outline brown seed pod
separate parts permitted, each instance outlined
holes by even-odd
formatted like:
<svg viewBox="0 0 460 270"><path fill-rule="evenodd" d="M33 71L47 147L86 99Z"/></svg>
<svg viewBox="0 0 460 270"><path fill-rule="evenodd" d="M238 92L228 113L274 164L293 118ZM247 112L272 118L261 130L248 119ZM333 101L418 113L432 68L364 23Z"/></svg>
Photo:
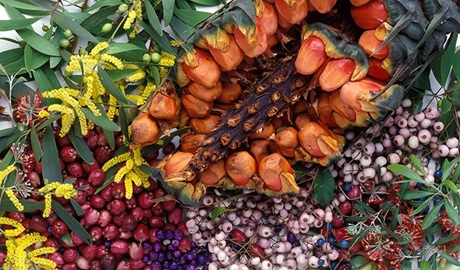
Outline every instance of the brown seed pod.
<svg viewBox="0 0 460 270"><path fill-rule="evenodd" d="M298 131L293 127L288 127L276 132L275 139L276 143L278 146L279 151L283 156L288 157L294 157L295 148L299 145L298 136Z"/></svg>
<svg viewBox="0 0 460 270"><path fill-rule="evenodd" d="M293 175L294 171L287 160L279 153L273 153L269 155L264 157L260 161L258 165L258 172L264 183L266 187L274 191L280 191L283 186L283 174L289 174Z"/></svg>
<svg viewBox="0 0 460 270"><path fill-rule="evenodd" d="M252 156L255 158L256 162L258 162L264 157L268 155L272 152L271 149L271 145L270 140L261 139L259 140L255 140L251 142L249 150Z"/></svg>
<svg viewBox="0 0 460 270"><path fill-rule="evenodd" d="M227 158L225 162L225 168L229 176L234 184L240 186L246 184L250 179L257 171L257 164L254 158L246 151L240 151L234 153Z"/></svg>
<svg viewBox="0 0 460 270"><path fill-rule="evenodd" d="M204 134L189 134L182 137L181 140L180 148L182 152L195 153L203 141L206 135Z"/></svg>
<svg viewBox="0 0 460 270"><path fill-rule="evenodd" d="M216 115L211 114L203 118L195 118L191 119L189 125L191 129L198 133L206 134L210 134L216 128L219 123L220 117Z"/></svg>
<svg viewBox="0 0 460 270"><path fill-rule="evenodd" d="M131 127L132 133L132 143L133 143L132 147L142 147L148 145L153 144L159 139L162 134L158 125L157 121L149 113L143 112L135 119Z"/></svg>
<svg viewBox="0 0 460 270"><path fill-rule="evenodd" d="M171 156L167 161L162 169L166 177L170 176L172 174L178 173L185 169L188 165L188 164L193 157L193 154L184 152L177 152Z"/></svg>
<svg viewBox="0 0 460 270"><path fill-rule="evenodd" d="M237 83L231 83L223 82L222 85L222 91L221 95L217 98L217 101L226 104L231 104L233 103L240 98L243 92L242 91L241 85Z"/></svg>
<svg viewBox="0 0 460 270"><path fill-rule="evenodd" d="M298 135L300 144L311 156L321 158L319 157L330 156L335 153L340 153L338 142L332 137L333 135L331 131L326 128L315 122L310 122L303 126L299 131Z"/></svg>
<svg viewBox="0 0 460 270"><path fill-rule="evenodd" d="M195 54L189 53L185 56L181 66L187 77L193 81L197 82L208 88L210 88L216 85L220 79L221 71L219 66L210 53L200 49L195 49ZM193 54L190 56L188 55Z"/></svg>
<svg viewBox="0 0 460 270"><path fill-rule="evenodd" d="M210 113L213 106L213 102L206 102L198 98L197 98L191 94L185 94L181 96L181 100L183 108L186 110L190 117L204 118L205 117Z"/></svg>
<svg viewBox="0 0 460 270"><path fill-rule="evenodd" d="M149 110L150 115L157 119L168 120L173 120L176 118L178 110L177 103L174 97L168 96L158 91L153 97L149 105Z"/></svg>
<svg viewBox="0 0 460 270"><path fill-rule="evenodd" d="M210 163L207 169L202 172L201 175L200 179L203 184L212 186L218 183L219 179L220 180L227 174L225 168L225 164L224 160L218 160L218 161Z"/></svg>
<svg viewBox="0 0 460 270"><path fill-rule="evenodd" d="M219 80L218 83L214 86L210 88L204 87L203 85L196 82L190 82L187 87L188 90L193 96L206 102L212 102L218 98L221 95L222 91L222 84Z"/></svg>
<svg viewBox="0 0 460 270"><path fill-rule="evenodd" d="M308 112L306 112L297 115L294 121L295 125L295 126L298 130L308 123L310 123L312 121L311 117Z"/></svg>
<svg viewBox="0 0 460 270"><path fill-rule="evenodd" d="M252 133L249 137L250 140L259 139L269 138L275 131L275 129L272 123L270 122L265 124L264 125L264 126L257 129L255 133Z"/></svg>

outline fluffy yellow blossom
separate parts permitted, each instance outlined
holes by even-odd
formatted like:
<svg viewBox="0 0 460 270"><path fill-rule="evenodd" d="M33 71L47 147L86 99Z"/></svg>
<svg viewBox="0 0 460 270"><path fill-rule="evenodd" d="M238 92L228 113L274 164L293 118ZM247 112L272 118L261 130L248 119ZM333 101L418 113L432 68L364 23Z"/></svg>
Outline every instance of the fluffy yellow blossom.
<svg viewBox="0 0 460 270"><path fill-rule="evenodd" d="M132 101L137 104L135 105L141 106L139 105L144 105L146 101L146 98L142 96L138 95L126 95L126 98L131 101Z"/></svg>
<svg viewBox="0 0 460 270"><path fill-rule="evenodd" d="M26 249L36 243L44 242L48 239L38 233L29 233L25 235L17 238L15 238L6 240L5 245L7 249L7 255L5 261L4 269L29 270L33 265L40 267L40 269L56 269L56 265L54 261L40 256L54 253L56 251L54 248L46 247L41 247L29 252Z"/></svg>
<svg viewBox="0 0 460 270"><path fill-rule="evenodd" d="M5 189L4 192L16 208L20 212L24 210L24 207L20 202L18 198L14 192L14 191L10 189Z"/></svg>
<svg viewBox="0 0 460 270"><path fill-rule="evenodd" d="M15 170L16 170L16 167L13 165L9 165L7 168L1 171L0 172L0 185L2 184L4 180L9 174Z"/></svg>
<svg viewBox="0 0 460 270"><path fill-rule="evenodd" d="M115 116L118 112L117 107L117 98L111 95L109 96L109 100L107 101L108 105L107 115L110 120L113 120Z"/></svg>
<svg viewBox="0 0 460 270"><path fill-rule="evenodd" d="M45 194L44 196L45 202L44 200L45 206L42 215L45 218L49 217L51 213L52 205L52 195L50 194Z"/></svg>
<svg viewBox="0 0 460 270"><path fill-rule="evenodd" d="M3 230L3 232L7 238L14 237L15 237L22 233L25 229L23 225L19 222L13 219L5 217L0 217L0 225L8 225L13 227L13 229L7 229Z"/></svg>
<svg viewBox="0 0 460 270"><path fill-rule="evenodd" d="M139 81L145 78L146 76L146 72L141 69L139 69L130 76L128 77L128 81L130 82L134 82Z"/></svg>
<svg viewBox="0 0 460 270"><path fill-rule="evenodd" d="M175 63L175 57L174 55L163 51L162 53L161 51L161 56L159 64L160 74L161 77L165 77L171 66L172 67Z"/></svg>
<svg viewBox="0 0 460 270"><path fill-rule="evenodd" d="M48 111L44 109L43 109L38 113L38 117L43 119L44 118L49 119L50 117L50 115Z"/></svg>
<svg viewBox="0 0 460 270"><path fill-rule="evenodd" d="M58 186L55 190L55 195L58 197L64 197L65 199L69 199L74 196L77 195L77 191L74 188L72 184L66 183Z"/></svg>
<svg viewBox="0 0 460 270"><path fill-rule="evenodd" d="M123 25L123 29L127 30L131 28L131 26L134 22L136 18L136 11L133 9L128 12L128 15Z"/></svg>
<svg viewBox="0 0 460 270"><path fill-rule="evenodd" d="M53 193L58 197L64 197L65 199L69 199L77 194L77 192L74 188L72 184L67 183L51 182L53 183L48 183L37 191L44 194L45 203L45 207L42 216L46 218L50 215L51 211L52 196L51 198L52 193Z"/></svg>
<svg viewBox="0 0 460 270"><path fill-rule="evenodd" d="M148 164L141 155L140 150L141 149L137 149L123 154L113 158L105 163L102 169L105 171L117 164L125 162L125 165L118 170L114 177L114 182L118 183L123 180L125 187L126 192L125 196L128 200L132 197L133 187L133 183L138 186L143 185L144 187L148 186L148 181L149 175L143 172L139 167L139 166Z"/></svg>

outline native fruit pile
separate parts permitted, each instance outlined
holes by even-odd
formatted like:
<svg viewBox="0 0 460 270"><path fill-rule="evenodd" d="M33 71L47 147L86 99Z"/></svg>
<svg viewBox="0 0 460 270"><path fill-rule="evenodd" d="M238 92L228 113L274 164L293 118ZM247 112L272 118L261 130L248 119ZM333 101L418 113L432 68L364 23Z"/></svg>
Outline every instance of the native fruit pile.
<svg viewBox="0 0 460 270"><path fill-rule="evenodd" d="M173 73L155 94L133 125L133 148L154 144L162 134L168 134L171 128L188 126L189 130L181 136L180 151L164 159L160 165L164 180L181 200L191 202L199 200L210 186L228 189L252 188L262 193L276 195L299 191L292 166L298 161L328 164L330 160L338 158L345 143L344 131L352 127L362 127L379 120L390 110L395 109L401 102L405 87L417 74L411 71L424 64L442 46L448 32L456 31L460 25L458 5L452 1L424 1L420 3L401 1L282 1L241 1L233 1L215 18L209 21L191 37L192 42L185 45L176 62Z"/></svg>

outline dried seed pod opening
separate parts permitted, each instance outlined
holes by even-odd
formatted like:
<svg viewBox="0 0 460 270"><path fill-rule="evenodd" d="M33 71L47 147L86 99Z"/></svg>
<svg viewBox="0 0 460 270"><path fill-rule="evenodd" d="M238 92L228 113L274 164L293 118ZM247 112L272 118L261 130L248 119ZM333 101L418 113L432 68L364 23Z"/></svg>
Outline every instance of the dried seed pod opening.
<svg viewBox="0 0 460 270"><path fill-rule="evenodd" d="M317 71L320 66L327 60L327 56L325 50L325 46L321 39L314 37L309 37L303 41L298 53L295 64L297 72L304 75L310 75Z"/></svg>
<svg viewBox="0 0 460 270"><path fill-rule="evenodd" d="M132 147L142 147L147 145L154 144L159 139L162 134L157 122L149 113L142 112L136 119L131 126L132 134Z"/></svg>
<svg viewBox="0 0 460 270"><path fill-rule="evenodd" d="M312 5L315 9L318 12L323 14L328 12L331 11L335 4L336 4L337 0L309 0L310 5Z"/></svg>
<svg viewBox="0 0 460 270"><path fill-rule="evenodd" d="M353 7L351 10L351 15L354 21L360 28L365 29L373 29L375 28L388 19L388 12L383 2L376 0L371 0L365 4Z"/></svg>
<svg viewBox="0 0 460 270"><path fill-rule="evenodd" d="M238 28L234 28L234 34L236 42L247 57L254 58L262 54L267 48L267 36L264 28L258 19L256 19L256 34L255 39L253 43L249 43L247 38L242 31Z"/></svg>
<svg viewBox="0 0 460 270"><path fill-rule="evenodd" d="M375 30L368 30L364 32L363 33L358 42L358 43L363 49L366 54L376 59L381 60L385 59L388 55L389 54L389 50L388 45L386 45L381 48L379 48L383 42L378 39L377 38L375 34Z"/></svg>
<svg viewBox="0 0 460 270"><path fill-rule="evenodd" d="M182 137L181 140L180 148L182 152L185 152L194 154L201 145L202 141L203 142L206 135L204 134L189 134Z"/></svg>
<svg viewBox="0 0 460 270"><path fill-rule="evenodd" d="M319 78L319 82L322 90L328 92L333 91L339 88L344 84L350 80L353 73L355 69L354 61L350 59L344 58L346 59L336 59L329 61L326 65Z"/></svg>
<svg viewBox="0 0 460 270"><path fill-rule="evenodd" d="M190 82L187 87L188 91L194 96L197 98L206 102L212 102L218 98L221 94L222 92L222 85L221 81L218 81L216 85L212 87L208 88L201 84L196 82Z"/></svg>
<svg viewBox="0 0 460 270"><path fill-rule="evenodd" d="M275 0L275 6L278 14L286 21L291 24L297 24L301 22L301 21L305 19L308 13L308 0Z"/></svg>
<svg viewBox="0 0 460 270"><path fill-rule="evenodd" d="M228 47L224 50L220 50L209 45L207 47L214 58L214 59L219 65L222 71L230 71L236 69L244 59L244 53L238 45L233 35L229 35L229 42Z"/></svg>
<svg viewBox="0 0 460 270"><path fill-rule="evenodd" d="M157 119L168 120L174 120L177 116L179 109L175 97L171 97L164 94L158 91L153 97L148 110L150 115Z"/></svg>
<svg viewBox="0 0 460 270"><path fill-rule="evenodd" d="M181 100L183 108L185 109L190 117L204 118L205 117L210 113L213 106L213 102L206 102L196 97L191 94L185 94L181 96Z"/></svg>
<svg viewBox="0 0 460 270"><path fill-rule="evenodd" d="M274 191L280 191L283 187L283 174L288 174L293 175L294 171L287 160L283 156L278 153L273 153L261 159L258 165L258 172L264 183L267 188Z"/></svg>
<svg viewBox="0 0 460 270"><path fill-rule="evenodd" d="M201 174L201 175L200 179L203 184L212 186L217 184L227 173L225 169L225 164L224 160L218 160L220 161L212 162L210 163L207 169L204 170Z"/></svg>
<svg viewBox="0 0 460 270"><path fill-rule="evenodd" d="M275 139L276 143L278 146L279 151L283 156L288 157L294 157L295 155L295 148L299 145L298 136L298 131L293 127L287 127L277 132L276 131Z"/></svg>
<svg viewBox="0 0 460 270"><path fill-rule="evenodd" d="M193 154L184 152L176 152L176 153L169 157L165 163L162 169L166 177L167 177L173 174L178 173L186 169L189 163L193 157Z"/></svg>
<svg viewBox="0 0 460 270"><path fill-rule="evenodd" d="M221 95L217 98L217 101L226 104L231 104L233 103L240 98L243 93L241 85L238 83L233 83L223 82L222 85L222 91Z"/></svg>
<svg viewBox="0 0 460 270"><path fill-rule="evenodd" d="M220 79L221 71L219 66L210 53L200 49L195 49L194 54L195 60L193 57L189 57L196 61L187 61L183 62L181 66L183 70L189 79L199 83L208 88L210 88L216 85Z"/></svg>
<svg viewBox="0 0 460 270"><path fill-rule="evenodd" d="M203 118L195 118L191 119L189 125L192 130L198 133L206 134L210 134L217 127L219 123L220 117L216 115L211 114Z"/></svg>

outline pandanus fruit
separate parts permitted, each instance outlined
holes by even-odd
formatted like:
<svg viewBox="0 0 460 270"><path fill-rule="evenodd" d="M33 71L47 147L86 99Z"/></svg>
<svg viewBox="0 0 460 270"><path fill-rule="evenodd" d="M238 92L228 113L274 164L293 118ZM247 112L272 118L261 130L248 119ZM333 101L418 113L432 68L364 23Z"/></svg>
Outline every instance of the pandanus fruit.
<svg viewBox="0 0 460 270"><path fill-rule="evenodd" d="M173 71L132 124L132 147L141 147L156 143L162 134L168 134L171 128L187 128L181 135L179 151L166 157L157 165L167 189L186 204L197 204L210 186L225 189L253 189L260 193L275 195L299 191L292 166L298 162L312 162L326 166L332 160L339 157L346 142L343 135L347 129L366 126L370 123L381 119L401 102L405 88L417 75L417 67L423 66L444 44L448 33L460 31L459 1L347 0L235 0L204 24L179 51Z"/></svg>

